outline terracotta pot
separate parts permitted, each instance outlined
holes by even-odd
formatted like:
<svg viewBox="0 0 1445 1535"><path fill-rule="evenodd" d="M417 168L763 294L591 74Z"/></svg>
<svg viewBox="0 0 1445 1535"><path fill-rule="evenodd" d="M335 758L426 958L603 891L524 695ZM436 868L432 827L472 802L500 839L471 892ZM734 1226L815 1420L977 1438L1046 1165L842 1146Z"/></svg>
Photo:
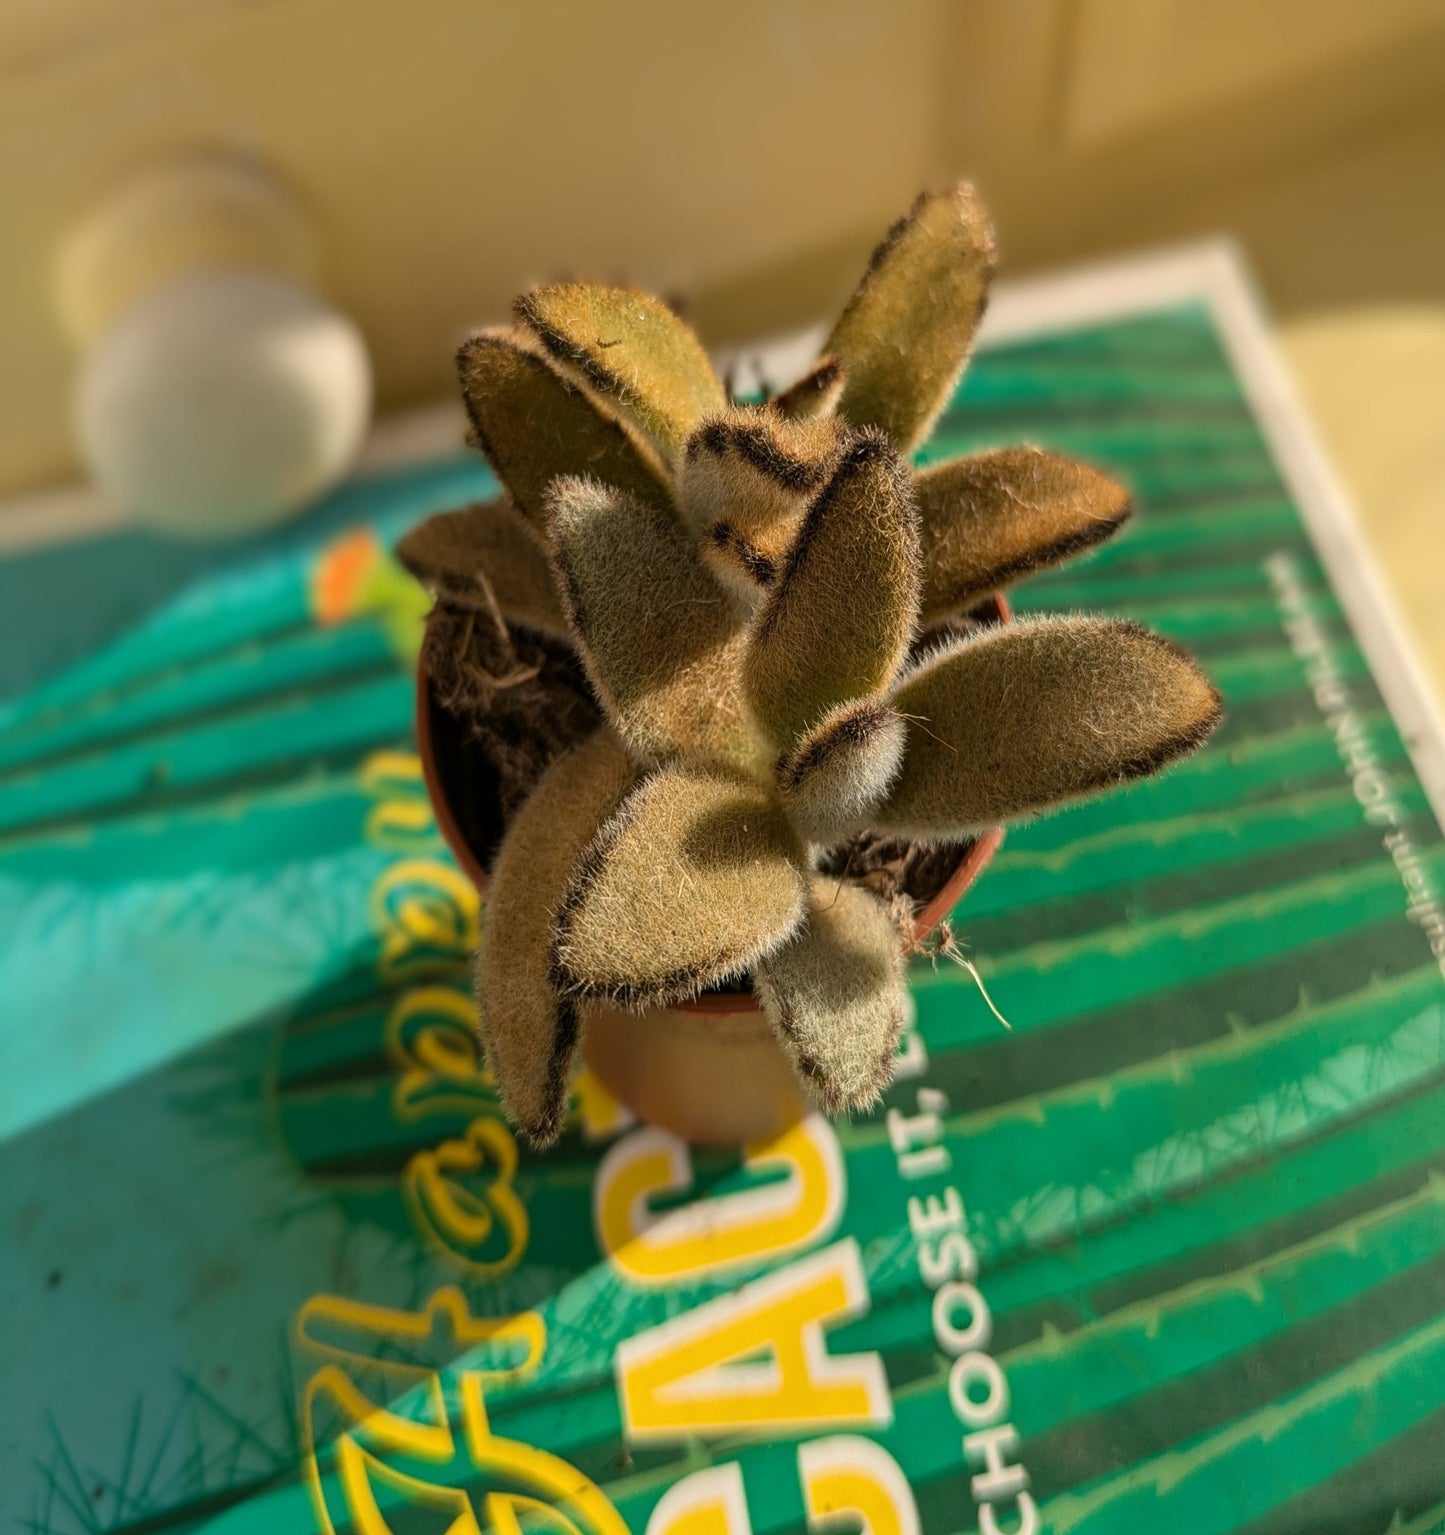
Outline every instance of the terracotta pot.
<svg viewBox="0 0 1445 1535"><path fill-rule="evenodd" d="M632 1012L597 1006L588 1009L583 1048L585 1063L616 1098L642 1118L694 1143L730 1145L772 1138L807 1113L809 1107L761 1009L749 992L714 992L690 1002ZM416 699L416 734L424 778L439 831L462 869L484 897L488 878L482 857L462 830L438 769L437 714L424 666L419 666ZM1004 838L1002 828L986 831L971 844L946 883L916 916L915 937L930 935L982 873ZM998 622L1007 622L1012 614L1001 592L992 599Z"/></svg>

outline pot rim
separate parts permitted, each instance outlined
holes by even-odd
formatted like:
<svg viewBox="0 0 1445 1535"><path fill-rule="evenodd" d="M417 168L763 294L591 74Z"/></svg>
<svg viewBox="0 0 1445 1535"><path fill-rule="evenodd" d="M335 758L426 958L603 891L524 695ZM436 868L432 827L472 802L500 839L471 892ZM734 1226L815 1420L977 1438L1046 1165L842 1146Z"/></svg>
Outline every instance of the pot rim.
<svg viewBox="0 0 1445 1535"><path fill-rule="evenodd" d="M487 871L463 834L442 790L431 727L432 698L424 658L419 654L416 669L415 708L415 736L428 798L440 834L462 871L484 898L489 881ZM915 943L927 939L980 876L1004 841L1004 828L995 826L977 835L946 882L916 916L914 924ZM708 992L697 998L670 1004L665 1010L703 1016L719 1017L759 1011L757 1000L750 992ZM1001 624L1011 622L1012 610L1003 591L992 594Z"/></svg>

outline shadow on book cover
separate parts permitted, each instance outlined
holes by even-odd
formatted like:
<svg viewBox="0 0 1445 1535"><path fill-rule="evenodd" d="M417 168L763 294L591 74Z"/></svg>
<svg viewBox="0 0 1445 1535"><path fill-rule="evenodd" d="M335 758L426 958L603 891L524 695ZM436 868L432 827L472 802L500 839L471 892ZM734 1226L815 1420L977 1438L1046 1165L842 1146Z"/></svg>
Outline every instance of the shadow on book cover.
<svg viewBox="0 0 1445 1535"><path fill-rule="evenodd" d="M1158 781L1015 831L954 922L1013 1030L1005 1034L961 969L919 967L897 1080L875 1113L802 1125L737 1153L695 1150L631 1118L584 1073L561 1145L537 1157L513 1139L474 1047L469 960L482 914L432 823L410 729L415 608L386 551L413 520L489 490L479 459L418 463L352 484L295 535L196 565L144 619L0 708L0 1466L0 1520L35 1534L569 1531L584 1535L895 1535L1427 1531L1445 1527L1445 856L1428 786L1438 750L1357 565L1254 358L1268 353L1236 272L1209 254L1039 287L1008 310L934 438L938 456L1024 438L1099 462L1134 487L1139 513L1116 545L1024 589L1020 607L1127 614L1189 645L1223 688L1228 719L1206 751ZM0 587L65 614L138 556L132 536L10 560Z"/></svg>

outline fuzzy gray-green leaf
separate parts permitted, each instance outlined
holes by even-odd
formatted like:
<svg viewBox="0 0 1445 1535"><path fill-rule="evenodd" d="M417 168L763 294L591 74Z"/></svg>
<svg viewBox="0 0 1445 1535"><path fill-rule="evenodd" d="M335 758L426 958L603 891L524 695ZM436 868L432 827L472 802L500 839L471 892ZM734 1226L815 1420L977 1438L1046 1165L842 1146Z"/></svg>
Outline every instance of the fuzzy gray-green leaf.
<svg viewBox="0 0 1445 1535"><path fill-rule="evenodd" d="M945 193L921 195L874 251L866 273L823 348L824 355L838 357L847 374L837 410L851 425L878 425L903 453L923 442L958 380L983 312L994 263L993 234L986 212L970 186L962 183Z"/></svg>
<svg viewBox="0 0 1445 1535"><path fill-rule="evenodd" d="M781 755L774 769L782 803L793 825L810 843L833 844L865 827L870 812L884 795L899 771L906 742L906 723L879 699L870 698L842 704L830 712L788 752Z"/></svg>
<svg viewBox="0 0 1445 1535"><path fill-rule="evenodd" d="M840 359L832 356L823 356L793 384L771 399L770 408L787 419L806 420L828 415L836 409L846 381L846 371Z"/></svg>
<svg viewBox="0 0 1445 1535"><path fill-rule="evenodd" d="M1086 464L1033 447L1021 446L981 453L933 466L915 476L924 569L923 617L926 624L971 604L994 590L1035 571L1063 561L1108 539L1124 524L1130 513L1130 495L1118 481Z"/></svg>
<svg viewBox="0 0 1445 1535"><path fill-rule="evenodd" d="M563 637L568 633L543 537L504 497L432 516L408 532L396 547L400 562L426 585L446 592L452 601L483 608L493 599L505 619Z"/></svg>
<svg viewBox="0 0 1445 1535"><path fill-rule="evenodd" d="M920 585L918 533L907 472L881 434L869 431L852 439L831 479L809 508L783 570L760 613L746 657L744 683L750 708L773 741L787 751L837 704L878 692L889 684L906 655L916 622Z"/></svg>
<svg viewBox="0 0 1445 1535"><path fill-rule="evenodd" d="M899 933L883 904L857 885L815 879L806 920L791 940L761 960L754 971L755 988L781 1045L810 1094L829 1114L871 1106L892 1078L896 1048L906 1017L904 964Z"/></svg>
<svg viewBox="0 0 1445 1535"><path fill-rule="evenodd" d="M700 420L725 408L727 397L701 345L689 327L657 299L635 290L584 283L566 283L537 288L517 299L515 310L555 358L577 371L595 391L613 402L672 459Z"/></svg>
<svg viewBox="0 0 1445 1535"><path fill-rule="evenodd" d="M845 429L830 419L790 421L761 406L738 406L708 419L687 439L679 472L679 497L686 516L702 537L705 554L718 577L750 601L776 580L800 528L806 508L830 478L845 444Z"/></svg>
<svg viewBox="0 0 1445 1535"><path fill-rule="evenodd" d="M662 768L640 783L598 833L575 868L558 921L553 956L554 983L560 991L623 1005L676 1001L742 973L788 938L800 920L806 900L801 852L786 823L761 786L745 778L708 768Z"/></svg>
<svg viewBox="0 0 1445 1535"><path fill-rule="evenodd" d="M746 636L733 604L704 565L696 545L670 511L593 480L561 479L552 484L549 537L565 605L599 700L630 749L642 760L664 760L680 755L717 755L746 764L755 754L737 680Z"/></svg>
<svg viewBox="0 0 1445 1535"><path fill-rule="evenodd" d="M517 506L539 530L545 529L545 493L550 480L561 475L591 475L650 502L670 506L667 476L655 454L633 430L544 356L530 338L512 330L481 331L464 342L457 355L464 399L476 440Z"/></svg>
<svg viewBox="0 0 1445 1535"><path fill-rule="evenodd" d="M1079 617L1023 621L962 641L927 659L900 683L890 702L909 722L902 770L873 819L879 829L923 840L951 838L1012 821L1150 774L1202 744L1220 718L1219 695L1192 659L1170 642L1128 621Z"/></svg>
<svg viewBox="0 0 1445 1535"><path fill-rule="evenodd" d="M634 771L616 738L604 729L549 767L513 820L491 872L477 970L481 1035L508 1116L536 1146L545 1146L557 1138L566 1108L570 1074L581 1040L582 1014L574 999L559 997L551 977L551 951L556 921L576 859L620 800Z"/></svg>

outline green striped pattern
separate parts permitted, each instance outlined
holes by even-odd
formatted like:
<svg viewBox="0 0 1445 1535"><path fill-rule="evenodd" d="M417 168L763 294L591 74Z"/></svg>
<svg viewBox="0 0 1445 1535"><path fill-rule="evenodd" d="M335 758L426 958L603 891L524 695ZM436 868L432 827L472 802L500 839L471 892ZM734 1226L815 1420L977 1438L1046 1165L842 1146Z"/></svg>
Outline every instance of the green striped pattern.
<svg viewBox="0 0 1445 1535"><path fill-rule="evenodd" d="M927 1535L975 1529L976 1513L904 1212L909 1195L943 1186L901 1179L883 1115L914 1108L920 1082L944 1093L943 1140L965 1205L1024 1462L1047 1530L1089 1535L1438 1530L1445 1510L1445 988L1377 828L1366 823L1333 738L1283 634L1264 560L1290 555L1427 877L1445 886L1445 845L1356 641L1202 308L1189 307L1001 349L978 358L927 456L1028 439L1101 462L1135 487L1139 515L1116 544L1017 593L1022 611L1084 608L1135 616L1193 648L1222 686L1228 719L1207 751L1161 779L1013 832L954 924L1013 1029L1004 1034L959 968L919 966L914 993L929 1066L870 1115L839 1125L849 1196L835 1240L857 1243L869 1285L868 1313L831 1333L830 1348L882 1353L896 1416L878 1436L913 1486ZM415 1243L398 1180L410 1157L498 1109L484 1080L439 1095L420 1117L399 1117L384 1030L402 990L380 988L366 902L377 874L403 853L363 845L365 755L408 740L409 687L375 618L317 631L303 612L308 566L288 557L187 596L135 638L20 702L0 746L0 920L18 924L0 975L11 996L31 991L74 1028L97 989L124 997L137 948L163 953L171 930L209 962L209 983L145 993L144 1037L89 1092L163 1068L231 1070L244 1040L266 1083L260 1102L227 1109L228 1157L288 1172L286 1223L325 1216L331 1247L281 1265L282 1232L231 1212L252 1245L244 1270L258 1319L155 1336L132 1393L169 1401L178 1369L229 1366L273 1348L308 1295L342 1286L358 1299L412 1306L457 1271ZM795 1442L742 1439L624 1449L612 1358L617 1340L728 1291L736 1274L645 1292L618 1278L597 1251L590 1206L598 1150L574 1128L548 1158L523 1157L516 1182L531 1221L525 1264L495 1283L465 1282L474 1313L537 1306L550 1327L543 1371L488 1398L494 1432L557 1452L603 1487L638 1535L668 1485L704 1465L739 1462L757 1535L802 1535ZM254 1448L270 1430L240 1396L168 1481L137 1492L125 1409L60 1454L37 1428L22 1512L36 1529L311 1530L311 1514L284 1445L268 1461ZM97 1523L80 1520L65 1463L112 1468ZM7 1072L62 1098L42 1055L0 1029ZM723 1193L747 1181L733 1155L696 1153L698 1184ZM439 955L426 974L465 998L465 967ZM176 1136L222 1135L176 1097ZM425 1475L467 1483L459 1461Z"/></svg>

